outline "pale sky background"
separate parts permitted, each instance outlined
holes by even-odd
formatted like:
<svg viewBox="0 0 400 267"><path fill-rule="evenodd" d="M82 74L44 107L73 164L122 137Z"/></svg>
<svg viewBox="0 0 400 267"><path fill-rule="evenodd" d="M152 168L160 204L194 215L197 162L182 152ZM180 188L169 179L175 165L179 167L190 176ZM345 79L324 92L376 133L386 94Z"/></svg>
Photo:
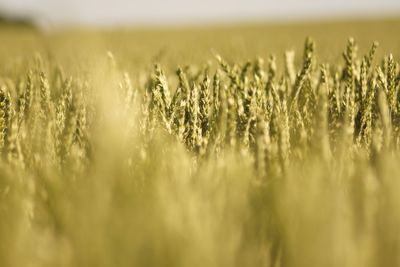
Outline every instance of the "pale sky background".
<svg viewBox="0 0 400 267"><path fill-rule="evenodd" d="M12 16L27 16L32 17L56 24L116 25L133 25L195 24L227 22L291 20L313 19L342 17L391 16L400 16L400 0L273 0L61 0L0 0L0 12Z"/></svg>

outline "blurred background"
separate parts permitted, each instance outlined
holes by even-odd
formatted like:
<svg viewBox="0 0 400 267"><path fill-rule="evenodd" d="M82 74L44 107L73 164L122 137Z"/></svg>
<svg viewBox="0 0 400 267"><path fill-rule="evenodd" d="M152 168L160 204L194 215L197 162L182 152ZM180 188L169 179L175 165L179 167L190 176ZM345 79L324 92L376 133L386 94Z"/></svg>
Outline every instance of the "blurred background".
<svg viewBox="0 0 400 267"><path fill-rule="evenodd" d="M396 16L400 14L400 0L337 0L333 1L309 0L282 0L278 1L272 0L192 0L188 1L182 0L111 0L0 0L0 13L5 19L14 20L29 20L41 25L99 25L103 26L124 25L153 25L157 26L168 25L177 25L254 22L275 21L311 20L341 18Z"/></svg>
<svg viewBox="0 0 400 267"><path fill-rule="evenodd" d="M308 36L316 40L319 59L323 62L342 60L342 53L349 37L354 37L359 47L359 54L367 53L374 41L379 41L378 57L390 52L398 59L400 52L400 0L245 0L55 0L0 0L0 58L21 59L19 65L25 65L23 60L36 52L44 54L63 65L66 70L71 65L71 71L76 70L76 57L90 66L90 58L95 62L108 51L112 52L122 68L128 69L135 73L151 70L154 62L160 63L168 71L175 72L177 66L188 66L194 63L209 64L214 61L214 54L218 53L229 61L247 61L260 57L267 59L272 55L276 55L278 64L283 64L285 52L292 49L295 53L295 63L301 64L304 41Z"/></svg>

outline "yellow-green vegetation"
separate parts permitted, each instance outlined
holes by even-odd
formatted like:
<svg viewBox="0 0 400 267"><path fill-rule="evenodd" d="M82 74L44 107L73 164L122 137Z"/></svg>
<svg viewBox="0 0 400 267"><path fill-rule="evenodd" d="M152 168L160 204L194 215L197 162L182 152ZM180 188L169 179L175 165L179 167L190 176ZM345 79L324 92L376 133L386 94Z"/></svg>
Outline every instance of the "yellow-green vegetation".
<svg viewBox="0 0 400 267"><path fill-rule="evenodd" d="M382 22L342 24L276 26L273 34L272 27L252 26L233 29L155 31L63 31L43 33L30 29L6 27L0 28L0 152L0 266L352 266L400 266L400 110L399 21ZM350 29L356 38L339 38ZM293 47L280 37L280 33L294 43Z"/></svg>

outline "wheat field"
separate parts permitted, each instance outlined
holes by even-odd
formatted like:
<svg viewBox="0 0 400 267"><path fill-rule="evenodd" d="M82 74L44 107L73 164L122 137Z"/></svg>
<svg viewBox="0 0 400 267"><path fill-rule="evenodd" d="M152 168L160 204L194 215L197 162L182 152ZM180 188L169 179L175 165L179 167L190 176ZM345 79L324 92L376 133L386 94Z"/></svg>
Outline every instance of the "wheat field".
<svg viewBox="0 0 400 267"><path fill-rule="evenodd" d="M400 166L400 20L388 20L276 25L254 25L207 29L135 29L105 30L81 29L46 32L24 27L0 26L0 266L192 266L283 266L400 266Z"/></svg>

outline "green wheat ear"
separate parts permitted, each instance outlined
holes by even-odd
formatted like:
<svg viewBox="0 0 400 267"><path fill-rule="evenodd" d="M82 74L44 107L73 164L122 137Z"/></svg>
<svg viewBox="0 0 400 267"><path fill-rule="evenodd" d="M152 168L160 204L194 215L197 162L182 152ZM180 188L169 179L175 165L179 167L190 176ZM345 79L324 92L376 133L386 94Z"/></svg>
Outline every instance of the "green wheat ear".
<svg viewBox="0 0 400 267"><path fill-rule="evenodd" d="M8 126L8 110L9 100L6 94L6 90L5 87L1 87L0 90L0 148L2 151L5 145L5 141L7 136Z"/></svg>

